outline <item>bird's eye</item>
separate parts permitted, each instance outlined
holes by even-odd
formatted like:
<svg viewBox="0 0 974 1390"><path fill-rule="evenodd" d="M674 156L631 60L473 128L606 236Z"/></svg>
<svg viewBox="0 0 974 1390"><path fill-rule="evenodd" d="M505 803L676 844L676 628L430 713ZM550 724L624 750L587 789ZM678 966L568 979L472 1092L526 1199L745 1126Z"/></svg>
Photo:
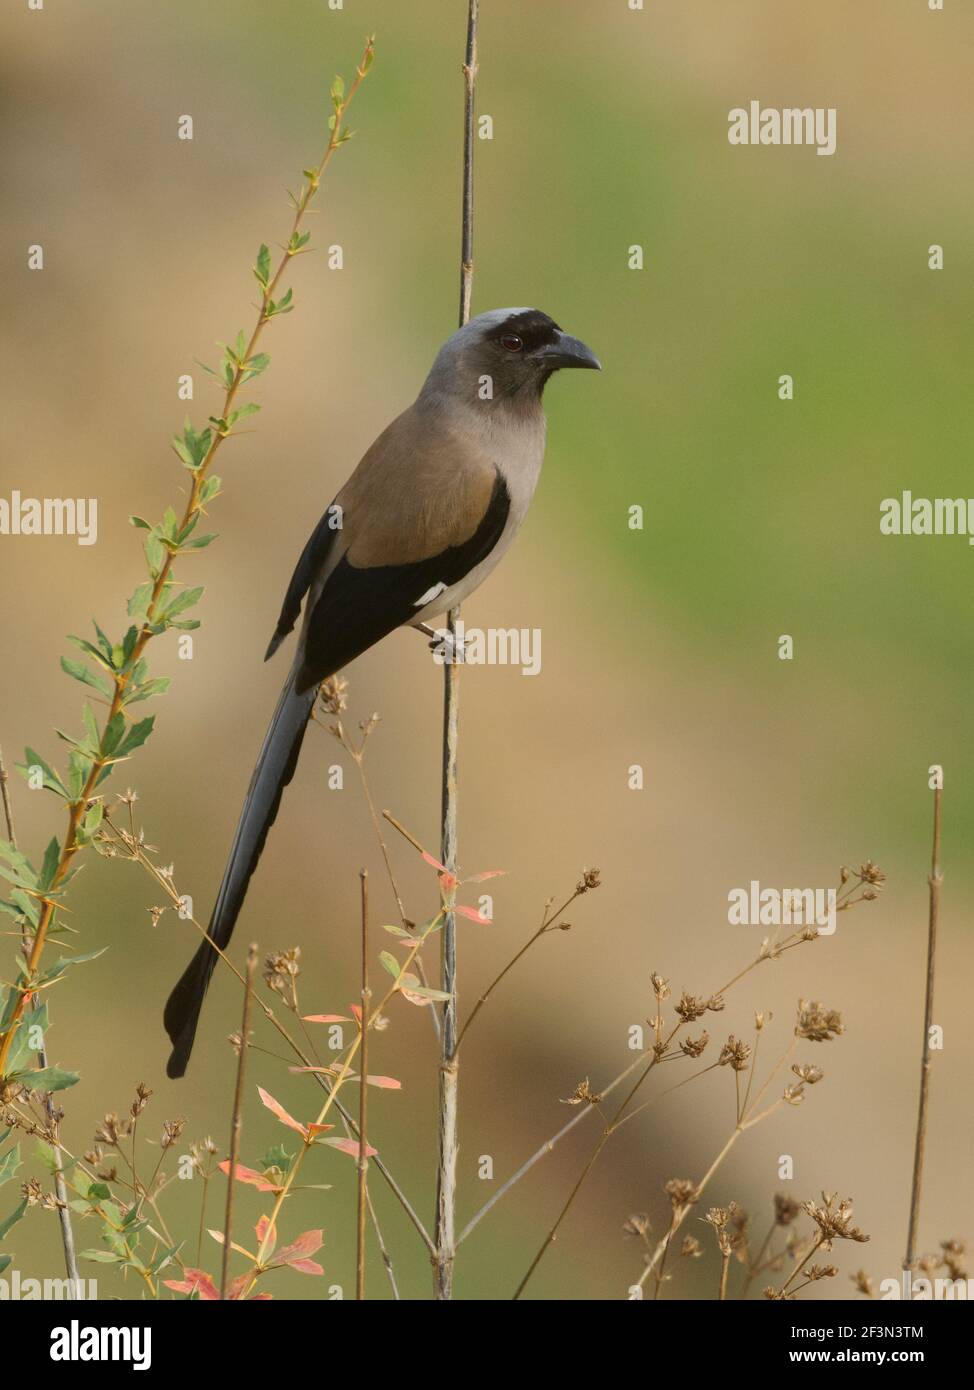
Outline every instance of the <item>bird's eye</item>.
<svg viewBox="0 0 974 1390"><path fill-rule="evenodd" d="M523 348L523 341L518 335L506 335L500 338L501 347L510 352L520 352Z"/></svg>

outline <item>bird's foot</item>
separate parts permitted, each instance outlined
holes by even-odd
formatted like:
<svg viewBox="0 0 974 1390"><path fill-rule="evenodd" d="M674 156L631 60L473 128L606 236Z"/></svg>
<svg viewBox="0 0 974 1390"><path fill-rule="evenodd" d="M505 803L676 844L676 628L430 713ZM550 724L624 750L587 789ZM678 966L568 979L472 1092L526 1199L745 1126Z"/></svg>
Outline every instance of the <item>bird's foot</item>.
<svg viewBox="0 0 974 1390"><path fill-rule="evenodd" d="M442 665L463 664L465 659L465 644L459 636L450 633L448 629L437 630L424 623L416 624L417 629L429 638L428 644L436 662Z"/></svg>

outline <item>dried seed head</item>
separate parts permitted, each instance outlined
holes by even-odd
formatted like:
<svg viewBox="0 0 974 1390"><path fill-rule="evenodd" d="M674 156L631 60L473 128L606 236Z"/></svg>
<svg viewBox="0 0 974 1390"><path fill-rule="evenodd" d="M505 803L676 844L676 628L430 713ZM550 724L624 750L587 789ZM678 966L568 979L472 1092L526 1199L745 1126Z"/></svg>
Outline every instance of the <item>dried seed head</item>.
<svg viewBox="0 0 974 1390"><path fill-rule="evenodd" d="M586 1078L578 1084L570 1097L560 1102L565 1104L576 1105L586 1103L596 1105L602 1100L601 1094L593 1093L590 1088L589 1079Z"/></svg>
<svg viewBox="0 0 974 1390"><path fill-rule="evenodd" d="M815 1222L824 1238L823 1247L828 1250L835 1239L850 1240L861 1243L869 1241L869 1237L851 1224L853 1209L851 1199L837 1200L837 1193L822 1193L822 1206L810 1201L803 1203L803 1209Z"/></svg>
<svg viewBox="0 0 974 1390"><path fill-rule="evenodd" d="M791 1069L794 1074L804 1083L810 1085L816 1084L823 1078L824 1074L823 1070L817 1066L809 1065L802 1065L794 1064Z"/></svg>
<svg viewBox="0 0 974 1390"><path fill-rule="evenodd" d="M730 1065L735 1072L740 1072L747 1069L751 1052L750 1046L742 1040L738 1040L731 1034L722 1048L718 1061L719 1066Z"/></svg>
<svg viewBox="0 0 974 1390"><path fill-rule="evenodd" d="M869 1298L875 1298L876 1294L875 1287L872 1281L866 1272L862 1268L850 1277L857 1291L865 1296Z"/></svg>
<svg viewBox="0 0 974 1390"><path fill-rule="evenodd" d="M340 676L332 675L322 682L319 688L318 697L324 712L333 716L339 716L347 707L347 697L348 683Z"/></svg>
<svg viewBox="0 0 974 1390"><path fill-rule="evenodd" d="M130 1121L121 1122L115 1113L108 1113L94 1133L95 1142L113 1147L117 1147L120 1139L130 1133Z"/></svg>
<svg viewBox="0 0 974 1390"><path fill-rule="evenodd" d="M844 1026L839 1011L826 1009L819 1001L812 1002L802 999L798 1003L798 1013L795 1030L796 1036L815 1042L823 1042L839 1036L844 1032Z"/></svg>
<svg viewBox="0 0 974 1390"><path fill-rule="evenodd" d="M160 1146L163 1150L167 1150L176 1144L183 1132L187 1122L181 1118L164 1122L160 1142Z"/></svg>
<svg viewBox="0 0 974 1390"><path fill-rule="evenodd" d="M20 1186L21 1195L30 1207L40 1204L44 1196L43 1190L39 1181L35 1178L30 1178Z"/></svg>
<svg viewBox="0 0 974 1390"><path fill-rule="evenodd" d="M820 1265L812 1265L807 1267L804 1271L805 1276L811 1281L815 1282L823 1279L835 1277L838 1273L838 1267L833 1265L822 1266Z"/></svg>
<svg viewBox="0 0 974 1390"><path fill-rule="evenodd" d="M136 1097L130 1108L130 1113L133 1118L138 1118L142 1113L146 1107L149 1098L153 1092L143 1083L139 1083L136 1089Z"/></svg>
<svg viewBox="0 0 974 1390"><path fill-rule="evenodd" d="M159 922L166 909L164 906L154 906L147 909L150 915L152 928L155 928Z"/></svg>
<svg viewBox="0 0 974 1390"><path fill-rule="evenodd" d="M722 995L719 994L711 996L706 1005L707 1010L713 1012L719 1012L724 1010L725 1006L725 1002Z"/></svg>
<svg viewBox="0 0 974 1390"><path fill-rule="evenodd" d="M300 946L281 952L270 953L265 959L264 968L262 977L267 986L281 997L287 1007L293 1010L297 1008L296 991L296 983L300 973Z"/></svg>
<svg viewBox="0 0 974 1390"><path fill-rule="evenodd" d="M680 1048L684 1054L693 1058L699 1058L704 1051L709 1041L709 1035L705 1029L698 1039L686 1038L680 1042Z"/></svg>
<svg viewBox="0 0 974 1390"><path fill-rule="evenodd" d="M689 1023L699 1018L707 1011L708 1005L707 1000L702 1000L684 991L679 1002L675 1006L675 1011L682 1022Z"/></svg>
<svg viewBox="0 0 974 1390"><path fill-rule="evenodd" d="M638 1213L630 1216L624 1224L622 1229L626 1236L643 1238L647 1236L651 1230L651 1224L649 1216L645 1213Z"/></svg>
<svg viewBox="0 0 974 1390"><path fill-rule="evenodd" d="M683 1240L680 1252L682 1257L699 1258L703 1255L703 1248L700 1242L694 1237L688 1235Z"/></svg>
<svg viewBox="0 0 974 1390"><path fill-rule="evenodd" d="M668 981L661 977L658 973L654 972L651 977L651 983L657 1000L662 1001L670 996L671 990Z"/></svg>
<svg viewBox="0 0 974 1390"><path fill-rule="evenodd" d="M674 1212L684 1211L698 1200L699 1194L696 1185L689 1180L681 1179L671 1179L664 1186L664 1190L669 1197Z"/></svg>
<svg viewBox="0 0 974 1390"><path fill-rule="evenodd" d="M775 1193L774 1200L774 1214L775 1224L782 1227L789 1226L796 1220L802 1209L800 1203L790 1197Z"/></svg>
<svg viewBox="0 0 974 1390"><path fill-rule="evenodd" d="M870 860L868 860L860 866L859 875L861 879L880 890L886 878L885 873L875 864Z"/></svg>
<svg viewBox="0 0 974 1390"><path fill-rule="evenodd" d="M584 869L582 877L576 886L576 893L581 894L596 889L601 886L600 874L601 872L599 868Z"/></svg>

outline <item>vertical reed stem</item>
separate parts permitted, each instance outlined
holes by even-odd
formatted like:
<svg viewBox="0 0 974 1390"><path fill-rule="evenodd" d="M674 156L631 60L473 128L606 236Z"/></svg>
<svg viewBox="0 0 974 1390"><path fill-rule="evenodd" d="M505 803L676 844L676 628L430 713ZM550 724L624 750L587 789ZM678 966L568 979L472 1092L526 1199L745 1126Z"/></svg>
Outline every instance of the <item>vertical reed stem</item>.
<svg viewBox="0 0 974 1390"><path fill-rule="evenodd" d="M234 1095L230 1139L228 1181L224 1225L220 1300L226 1300L232 1233L233 1208L242 1123L243 1090L249 1034L250 1011L258 953L257 943L251 943L248 949L239 1053Z"/></svg>
<svg viewBox="0 0 974 1390"><path fill-rule="evenodd" d="M455 1215L457 1151L458 1060L455 1055L457 1036L457 967L455 914L448 910L442 933L442 989L451 995L443 1008L439 1097L437 1202L435 1235L434 1286L438 1301L452 1298L454 1260L456 1248ZM461 327L469 320L473 279L473 165L479 0L469 0L465 56L463 71L465 87L462 201L462 224L459 323ZM445 680L444 693L441 861L452 874L457 872L457 798L460 665L457 658L456 645L459 607L450 610L447 623L451 642L451 658L444 667ZM453 906L454 894L447 894L447 907Z"/></svg>
<svg viewBox="0 0 974 1390"><path fill-rule="evenodd" d="M370 1014L371 990L369 986L368 897L368 872L364 867L360 871L361 905L361 1007L360 1087L358 1129L359 1155L358 1159L356 1299L360 1301L365 1299L366 1244L366 1225L368 1206L367 1174L368 1170L367 1113L369 1030L367 1026Z"/></svg>
<svg viewBox="0 0 974 1390"><path fill-rule="evenodd" d="M912 1188L906 1253L903 1266L905 1272L915 1267L926 1141L930 1075L932 1058L930 1036L933 1018L937 934L942 876L940 865L941 819L941 788L937 787L934 791L933 841L930 875L928 879L929 892L927 959L923 1041Z"/></svg>

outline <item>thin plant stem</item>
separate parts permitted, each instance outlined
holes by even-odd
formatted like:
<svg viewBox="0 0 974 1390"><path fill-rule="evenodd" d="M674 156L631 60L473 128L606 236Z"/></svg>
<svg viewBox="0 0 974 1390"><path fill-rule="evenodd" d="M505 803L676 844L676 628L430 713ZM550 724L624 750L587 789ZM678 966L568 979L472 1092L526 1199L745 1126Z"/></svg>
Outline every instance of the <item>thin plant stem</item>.
<svg viewBox="0 0 974 1390"><path fill-rule="evenodd" d="M585 1106L532 1154L478 1210L462 1230L457 1243L462 1243L495 1205L545 1157L549 1154L566 1135L595 1111L595 1107ZM723 996L752 970L765 961L775 959L786 951L802 944L804 938L799 935L793 940L789 938L777 951L775 955L762 954L756 957L721 988L717 993ZM604 1099L627 1079L630 1075L648 1060L653 1049L647 1049L639 1054L626 1068L600 1091ZM416 845L413 837L385 810L382 814Z"/></svg>
<svg viewBox="0 0 974 1390"><path fill-rule="evenodd" d="M941 888L943 880L940 863L941 829L941 789L939 785L934 791L933 838L930 873L928 879L929 896L927 953L924 1016L924 1028L912 1184L906 1252L903 1264L904 1271L912 1269L916 1261L927 1131L929 1095L932 1060L931 1036L934 1003L937 935Z"/></svg>
<svg viewBox="0 0 974 1390"><path fill-rule="evenodd" d="M358 1158L356 1300L365 1300L367 1204L368 1192L367 1180L368 1166L367 1117L369 1031L367 1025L370 1010L371 990L369 986L368 891L368 871L363 868L360 872L361 906L361 1046L360 1068L361 1072L358 1129L359 1154Z"/></svg>
<svg viewBox="0 0 974 1390"><path fill-rule="evenodd" d="M455 1058L470 1026L495 989L528 951L543 935L547 934L555 920L581 895L577 888L554 913L544 914L541 925L508 962L479 997L473 1009L460 1031L453 1053Z"/></svg>
<svg viewBox="0 0 974 1390"><path fill-rule="evenodd" d="M169 878L161 874L139 845L136 839L113 824L106 813L103 823L107 839L110 833L115 844L122 845L132 859L146 869L175 905L184 905L185 901ZM278 1033L321 1088L327 1091L332 1087L329 1079L314 1069L313 1059L306 1054L266 1002L249 986L249 992L253 1001L262 1012L266 1020ZM433 1251L433 1242L423 1222L386 1165L377 1155L372 1155L372 1162L396 1197L429 1251ZM222 949L209 937L207 930L195 917L185 916L187 920L207 942L241 985L247 988L245 978ZM354 1136L358 1135L357 1125L352 1115L337 1099L334 1106Z"/></svg>
<svg viewBox="0 0 974 1390"><path fill-rule="evenodd" d="M236 1188L236 1174L240 1149L244 1084L248 1046L251 1002L258 955L256 943L251 943L248 949L238 1061L233 1102L229 1151L229 1164L223 1238L221 1285L220 1298L225 1301L227 1294L232 1234L233 1207Z"/></svg>
<svg viewBox="0 0 974 1390"><path fill-rule="evenodd" d="M441 911L428 925L421 936L415 940L405 958L397 979L392 982L368 1018L363 1018L356 1037L346 1052L339 1071L314 1122L305 1127L303 1146L298 1150L281 1186L277 1191L265 1234L255 1255L248 1279L241 1296L245 1297L265 1268L264 1261L269 1253L278 1218L307 1155L316 1145L318 1135L333 1104L337 1104L337 1093L348 1077L351 1064L359 1052L364 1034L374 1025L389 1001L399 989L399 979L407 973L416 955L431 932L439 928L443 914Z"/></svg>
<svg viewBox="0 0 974 1390"><path fill-rule="evenodd" d="M58 1202L57 1210L66 1272L76 1291L80 1289L80 1279L67 1189L63 1172L63 1152L60 1142L60 1116L51 1093L47 1092L44 1097L44 1106L50 1130L51 1145L56 1161L54 1176L55 1195ZM17 850L17 839L7 773L2 752L0 748L0 793L8 842ZM49 1063L43 1038L36 1054L38 1070L44 1070ZM41 1000L35 995L31 1008L35 1013L40 1007ZM25 932L24 943L26 955L28 938Z"/></svg>
<svg viewBox="0 0 974 1390"><path fill-rule="evenodd" d="M459 1064L455 1054L457 1038L457 969L455 887L445 894L446 911L441 941L441 988L450 997L444 1002L441 1023L441 1056L438 1092L438 1154L435 1233L434 1290L437 1301L452 1299L456 1242L455 1219L458 1146L458 1104ZM447 617L451 656L444 666L441 851L441 861L455 880L457 872L457 843L460 663L458 659L457 638L460 609L454 606ZM465 94L464 113L462 208L459 326L469 321L473 282L475 90L478 67L478 36L479 0L469 0L463 73Z"/></svg>

